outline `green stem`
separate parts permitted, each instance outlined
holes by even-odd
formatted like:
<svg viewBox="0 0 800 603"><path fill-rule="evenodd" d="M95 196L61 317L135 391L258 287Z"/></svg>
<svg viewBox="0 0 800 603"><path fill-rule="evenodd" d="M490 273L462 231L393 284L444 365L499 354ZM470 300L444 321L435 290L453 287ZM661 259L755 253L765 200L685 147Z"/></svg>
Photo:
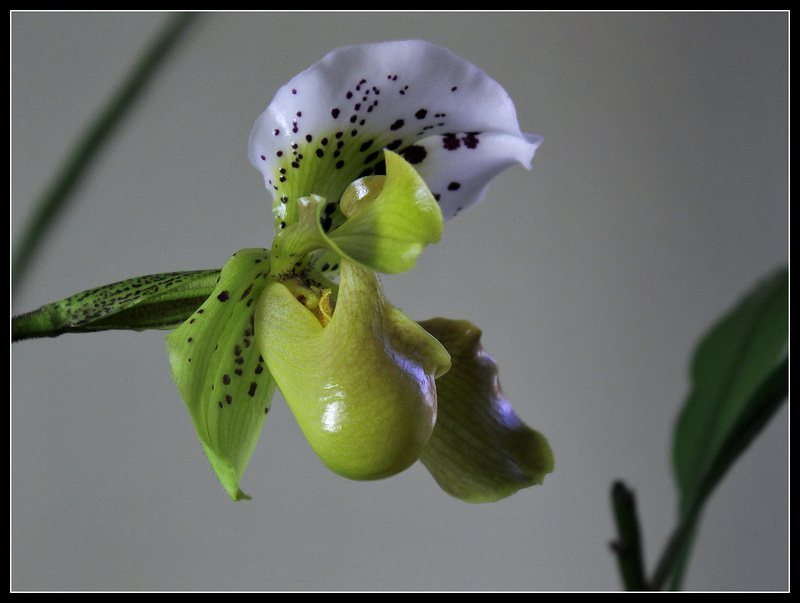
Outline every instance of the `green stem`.
<svg viewBox="0 0 800 603"><path fill-rule="evenodd" d="M172 49L194 17L192 13L180 13L173 16L162 31L147 49L133 70L106 106L89 126L74 148L37 205L37 209L15 250L12 268L12 290L21 283L40 241L58 214L64 210L67 201L88 167L142 92L149 81Z"/></svg>

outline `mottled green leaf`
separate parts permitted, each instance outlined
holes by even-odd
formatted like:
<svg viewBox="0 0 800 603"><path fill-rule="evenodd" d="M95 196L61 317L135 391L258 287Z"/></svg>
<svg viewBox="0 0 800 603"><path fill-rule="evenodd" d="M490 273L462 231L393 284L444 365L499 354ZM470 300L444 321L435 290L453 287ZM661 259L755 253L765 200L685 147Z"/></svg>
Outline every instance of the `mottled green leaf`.
<svg viewBox="0 0 800 603"><path fill-rule="evenodd" d="M450 371L436 380L438 407L437 421L431 439L420 459L440 486L454 497L473 503L492 502L508 496L523 488L543 482L544 476L554 470L553 453L545 437L525 424L514 411L500 388L497 363L485 352L480 342L481 331L470 322L436 318L419 324L439 340L451 355L452 365Z"/></svg>
<svg viewBox="0 0 800 603"><path fill-rule="evenodd" d="M196 310L211 293L219 274L219 270L204 270L200 271L174 272L143 276L90 289L56 302L48 304L36 310L13 318L12 323L12 341L36 337L52 337L66 333L90 332L116 329L123 330L169 329L177 326Z"/></svg>
<svg viewBox="0 0 800 603"><path fill-rule="evenodd" d="M191 416L200 440L217 475L233 500L248 498L239 488L239 482L255 446L271 403L275 384L260 355L254 333L254 313L258 297L268 282L269 253L262 249L246 249L236 253L225 265L213 293L199 309L167 338L167 347L174 380Z"/></svg>

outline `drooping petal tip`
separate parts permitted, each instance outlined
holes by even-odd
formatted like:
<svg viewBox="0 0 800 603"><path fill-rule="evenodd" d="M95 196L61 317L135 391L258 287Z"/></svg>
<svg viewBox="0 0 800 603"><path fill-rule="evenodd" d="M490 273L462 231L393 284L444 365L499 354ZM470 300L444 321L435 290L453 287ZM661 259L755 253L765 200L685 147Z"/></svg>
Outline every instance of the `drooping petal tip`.
<svg viewBox="0 0 800 603"><path fill-rule="evenodd" d="M523 422L512 408L501 389L497 364L481 345L481 330L467 321L435 318L419 323L447 349L451 359L450 371L436 380L438 409L437 422L428 445L421 455L422 462L443 490L455 497L471 503L493 502L511 495L523 488L542 483L546 475L554 470L553 452L546 438Z"/></svg>
<svg viewBox="0 0 800 603"><path fill-rule="evenodd" d="M262 172L273 199L276 221L292 220L292 202L303 195L314 194L336 201L352 180L383 171L382 149L397 151L420 173L439 202L446 219L480 200L492 178L515 162L528 168L541 138L521 132L514 105L504 88L479 68L443 48L421 40L406 40L338 48L282 87L264 113L257 120L250 137L249 154L252 164Z"/></svg>

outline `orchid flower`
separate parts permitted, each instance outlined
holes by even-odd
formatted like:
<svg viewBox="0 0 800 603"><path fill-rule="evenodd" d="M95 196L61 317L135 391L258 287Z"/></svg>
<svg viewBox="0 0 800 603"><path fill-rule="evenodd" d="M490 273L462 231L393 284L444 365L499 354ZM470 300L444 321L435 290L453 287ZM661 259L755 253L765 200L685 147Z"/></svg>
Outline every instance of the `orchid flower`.
<svg viewBox="0 0 800 603"><path fill-rule="evenodd" d="M233 500L248 498L238 487L278 388L316 454L329 469L350 479L371 480L392 476L420 460L447 493L470 502L492 502L541 481L554 467L548 440L520 420L500 390L496 364L480 345L480 330L469 322L437 318L417 323L387 301L377 275L409 271L425 247L440 240L444 222L482 199L492 178L515 163L528 168L541 138L521 132L512 101L502 87L482 71L443 48L421 41L403 41L338 48L282 87L252 128L248 158L262 174L272 200L275 235L270 249L243 249L232 256L221 270L210 294L166 339L174 381L188 409L204 449L220 481ZM68 316L77 329L89 330L100 313L130 314L141 301L140 288L132 298L126 288L110 286L83 297L71 298L48 310L48 321ZM173 298L197 299L185 278L168 274L146 281L151 307L163 307ZM144 322L142 328L173 327L174 313L162 321ZM207 284L211 273L199 272L196 278ZM101 300L89 308L85 299Z"/></svg>

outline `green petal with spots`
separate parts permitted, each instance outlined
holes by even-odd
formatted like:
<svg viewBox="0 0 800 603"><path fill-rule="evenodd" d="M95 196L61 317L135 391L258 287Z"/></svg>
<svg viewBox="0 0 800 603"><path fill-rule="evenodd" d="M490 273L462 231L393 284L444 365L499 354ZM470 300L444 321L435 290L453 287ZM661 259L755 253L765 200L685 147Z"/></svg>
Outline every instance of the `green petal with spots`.
<svg viewBox="0 0 800 603"><path fill-rule="evenodd" d="M545 437L525 424L512 409L500 388L497 364L485 351L480 342L481 331L469 322L436 318L419 323L450 352L452 366L448 373L436 379L438 402L437 422L428 445L421 455L421 461L444 490L456 498L473 503L491 502L507 497L523 488L543 482L545 475L554 470L553 453Z"/></svg>
<svg viewBox="0 0 800 603"><path fill-rule="evenodd" d="M321 216L318 227L333 249L352 260L381 273L401 273L413 268L419 255L427 244L439 242L443 228L442 212L424 181L412 166L399 155L387 150L385 154L386 176L370 176L357 180L347 188L340 202L340 208L347 218L344 224L329 233L325 229L325 217Z"/></svg>
<svg viewBox="0 0 800 603"><path fill-rule="evenodd" d="M305 436L318 456L329 469L351 479L370 480L388 477L405 469L416 461L431 434L436 417L436 390L433 380L449 368L449 356L443 347L416 323L385 301L376 274L344 258L338 296L330 321L326 323L298 300L297 292L278 282L269 283L258 301L255 326L258 342L265 360Z"/></svg>
<svg viewBox="0 0 800 603"><path fill-rule="evenodd" d="M225 264L213 293L194 314L166 338L173 378L188 409L204 449L218 477L233 500L248 498L238 486L256 443L271 403L275 384L261 357L254 335L254 313L257 300L269 279L269 254L264 249L246 249L238 252Z"/></svg>

